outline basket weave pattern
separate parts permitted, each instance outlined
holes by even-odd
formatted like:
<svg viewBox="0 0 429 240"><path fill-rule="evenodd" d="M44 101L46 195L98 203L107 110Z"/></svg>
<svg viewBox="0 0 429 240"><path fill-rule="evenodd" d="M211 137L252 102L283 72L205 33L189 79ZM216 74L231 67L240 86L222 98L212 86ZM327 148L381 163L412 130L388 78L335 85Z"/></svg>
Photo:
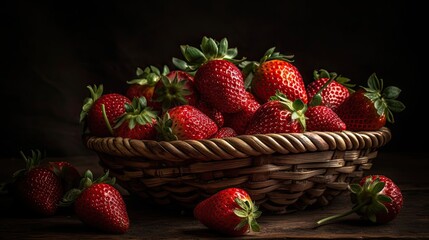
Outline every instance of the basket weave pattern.
<svg viewBox="0 0 429 240"><path fill-rule="evenodd" d="M391 140L391 131L387 128L383 128L378 131L360 132L345 131L341 132L317 132L245 135L220 139L193 140L162 142L121 138L101 138L85 136L84 141L87 147L97 153L100 159L100 165L109 170L112 176L116 177L119 184L130 192L161 205L176 203L185 206L191 207L204 198L224 188L231 187L240 187L248 191L254 201L263 209L276 213L285 213L313 205L327 205L336 196L347 189L348 184L354 180L363 176L363 172L371 168L372 160L376 157L378 149Z"/></svg>

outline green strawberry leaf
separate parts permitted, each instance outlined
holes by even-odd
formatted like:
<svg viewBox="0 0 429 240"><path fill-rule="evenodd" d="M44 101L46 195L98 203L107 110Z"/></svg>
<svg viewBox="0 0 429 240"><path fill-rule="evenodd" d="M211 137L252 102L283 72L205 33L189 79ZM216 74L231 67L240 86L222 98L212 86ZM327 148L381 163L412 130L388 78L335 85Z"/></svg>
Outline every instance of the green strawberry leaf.
<svg viewBox="0 0 429 240"><path fill-rule="evenodd" d="M392 202L392 199L390 197L383 194L379 194L377 197L377 200L382 203L388 203Z"/></svg>
<svg viewBox="0 0 429 240"><path fill-rule="evenodd" d="M382 96L386 99L397 99L401 92L401 89L395 86L387 86L382 92Z"/></svg>
<svg viewBox="0 0 429 240"><path fill-rule="evenodd" d="M389 109L394 112L400 112L404 110L405 109L405 105L401 102L397 100L391 99L385 99L385 101Z"/></svg>
<svg viewBox="0 0 429 240"><path fill-rule="evenodd" d="M362 191L362 187L358 184L350 184L348 187L351 192L355 194L357 194L361 192Z"/></svg>

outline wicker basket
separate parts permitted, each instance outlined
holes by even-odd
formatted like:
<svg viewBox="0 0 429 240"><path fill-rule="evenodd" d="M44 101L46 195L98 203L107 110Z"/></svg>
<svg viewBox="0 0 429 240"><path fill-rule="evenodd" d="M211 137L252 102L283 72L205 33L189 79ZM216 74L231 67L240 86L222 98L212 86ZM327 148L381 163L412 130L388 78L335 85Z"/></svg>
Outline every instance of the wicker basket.
<svg viewBox="0 0 429 240"><path fill-rule="evenodd" d="M97 153L100 159L100 165L117 178L119 184L132 194L136 194L147 200L162 205L178 204L192 208L196 203L221 189L229 187L240 187L245 189L260 208L273 213L285 213L310 206L327 205L336 196L347 189L349 183L363 176L363 172L371 168L372 160L376 157L378 149L390 141L392 132L387 128L383 128L378 131L358 132L345 131L341 132L316 132L273 134L245 135L221 139L193 140L163 142L118 138L101 138L85 136L83 141L87 147Z"/></svg>

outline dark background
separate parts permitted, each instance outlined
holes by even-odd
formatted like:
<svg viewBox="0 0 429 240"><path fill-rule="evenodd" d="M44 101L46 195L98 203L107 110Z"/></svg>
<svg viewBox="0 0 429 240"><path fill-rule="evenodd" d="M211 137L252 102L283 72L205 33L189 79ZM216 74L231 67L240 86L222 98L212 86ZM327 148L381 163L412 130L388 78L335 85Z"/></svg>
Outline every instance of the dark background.
<svg viewBox="0 0 429 240"><path fill-rule="evenodd" d="M428 28L424 24L427 14L424 7L416 1L265 1L258 2L217 0L213 1L144 1L126 2L90 1L80 4L70 1L51 3L15 1L1 7L2 36L2 51L1 122L2 141L1 156L17 156L20 149L44 149L49 156L69 156L91 154L81 143L82 126L78 123L83 99L89 95L86 85L104 83L105 93L125 91L126 81L134 77L136 68L151 65L159 67L165 64L172 68L171 57L181 57L179 45L184 44L198 46L203 36L213 37L218 40L227 37L231 47L238 47L239 57L245 56L251 60L258 60L268 48L275 46L277 51L295 55L295 63L307 83L312 80L312 70L322 68L336 72L350 78L357 84L365 84L368 77L374 72L385 81L385 85L395 85L403 89L399 99L407 106L405 111L395 115L396 124L389 124L393 134L392 140L382 151L424 151L426 131L423 105L427 84L426 64L423 57L427 42L423 36Z"/></svg>

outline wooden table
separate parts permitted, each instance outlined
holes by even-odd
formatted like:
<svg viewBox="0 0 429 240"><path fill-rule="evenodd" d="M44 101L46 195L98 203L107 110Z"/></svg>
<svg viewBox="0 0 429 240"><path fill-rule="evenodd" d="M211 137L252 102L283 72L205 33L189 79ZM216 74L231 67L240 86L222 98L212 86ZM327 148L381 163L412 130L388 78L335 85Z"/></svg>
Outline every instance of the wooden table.
<svg viewBox="0 0 429 240"><path fill-rule="evenodd" d="M258 220L262 228L260 232L233 239L429 239L429 179L426 174L429 166L429 157L425 154L393 153L386 153L380 152L372 168L368 173L381 173L394 179L401 189L404 196L404 206L397 218L388 224L377 226L366 224L360 221L357 215L350 215L339 222L329 224L317 228L313 228L316 221L322 218L348 210L352 206L346 194L340 195L324 208L312 209L281 215L263 214ZM228 238L207 229L192 217L192 213L188 210L177 208L144 205L140 199L128 195L124 196L127 206L131 223L130 231L123 235L112 235L96 231L85 226L70 212L61 212L54 217L40 218L29 215L21 211L9 195L1 194L0 199L0 239L124 239L211 239ZM102 173L96 155L82 157L73 157L50 160L68 160L82 172L87 169L91 169L97 177ZM4 181L17 169L22 166L20 159L1 159L3 167L0 171L0 181Z"/></svg>

